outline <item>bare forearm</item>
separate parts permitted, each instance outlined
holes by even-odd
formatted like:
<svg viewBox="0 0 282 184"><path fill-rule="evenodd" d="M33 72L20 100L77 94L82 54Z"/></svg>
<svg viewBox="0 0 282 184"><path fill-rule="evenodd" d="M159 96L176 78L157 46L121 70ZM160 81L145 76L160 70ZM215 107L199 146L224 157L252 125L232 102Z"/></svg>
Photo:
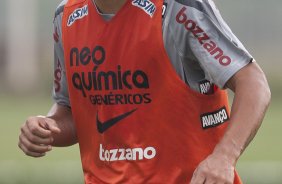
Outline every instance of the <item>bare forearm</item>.
<svg viewBox="0 0 282 184"><path fill-rule="evenodd" d="M74 121L72 117L71 109L62 105L54 104L50 110L47 116L47 117L52 119L56 121L58 126L59 127L61 131L59 134L55 134L53 135L54 139L54 142L51 144L54 146L61 147L65 146L69 146L77 143L76 129L75 126Z"/></svg>
<svg viewBox="0 0 282 184"><path fill-rule="evenodd" d="M234 172L237 160L256 134L260 126L270 101L270 91L264 74L256 63L251 63L235 74L227 83L227 87L236 93L232 106L230 121L227 129L222 139L216 146L212 154L200 163L194 172L191 180L191 184L214 183L224 183L229 184L234 183L235 173Z"/></svg>
<svg viewBox="0 0 282 184"><path fill-rule="evenodd" d="M223 138L214 151L215 153L219 153L225 155L235 163L239 157L254 137L258 130L264 117L265 113L270 101L270 93L269 88L267 82L263 73L256 63L253 63L248 66L242 69L239 73L235 75L235 78L230 80L228 87L234 91L235 95L234 100L232 106L230 122L229 126Z"/></svg>

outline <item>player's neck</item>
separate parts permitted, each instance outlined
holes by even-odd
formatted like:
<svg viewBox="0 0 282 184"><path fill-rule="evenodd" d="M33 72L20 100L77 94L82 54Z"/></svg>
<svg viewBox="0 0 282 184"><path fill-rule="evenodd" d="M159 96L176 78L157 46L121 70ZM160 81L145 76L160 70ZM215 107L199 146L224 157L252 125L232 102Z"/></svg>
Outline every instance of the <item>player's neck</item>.
<svg viewBox="0 0 282 184"><path fill-rule="evenodd" d="M96 5L102 13L109 14L116 14L124 4L127 0L92 0Z"/></svg>

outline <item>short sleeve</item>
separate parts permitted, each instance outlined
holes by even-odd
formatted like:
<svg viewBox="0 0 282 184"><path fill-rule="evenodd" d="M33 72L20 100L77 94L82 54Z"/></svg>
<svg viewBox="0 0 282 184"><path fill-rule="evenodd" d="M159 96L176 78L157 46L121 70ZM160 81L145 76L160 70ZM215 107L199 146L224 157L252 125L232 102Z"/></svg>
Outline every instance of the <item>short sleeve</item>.
<svg viewBox="0 0 282 184"><path fill-rule="evenodd" d="M53 98L56 103L61 105L70 107L70 104L68 90L66 76L65 65L64 52L62 42L62 17L65 0L59 6L56 11L54 21L53 23L54 27L54 31L53 35L54 41L54 78L52 94Z"/></svg>
<svg viewBox="0 0 282 184"><path fill-rule="evenodd" d="M228 80L237 72L253 60L253 57L248 52L240 41L233 33L221 16L213 1L211 0L205 0L201 1L182 1L182 9L181 6L176 18L179 23L190 33L187 41L190 49L204 71L206 79L217 85L221 88L223 88Z"/></svg>

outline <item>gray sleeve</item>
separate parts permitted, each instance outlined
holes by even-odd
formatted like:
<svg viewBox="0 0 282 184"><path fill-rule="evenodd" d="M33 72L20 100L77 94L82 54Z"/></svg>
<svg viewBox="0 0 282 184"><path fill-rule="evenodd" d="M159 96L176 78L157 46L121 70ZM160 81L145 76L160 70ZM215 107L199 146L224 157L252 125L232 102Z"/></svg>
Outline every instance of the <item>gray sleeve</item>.
<svg viewBox="0 0 282 184"><path fill-rule="evenodd" d="M211 0L175 0L174 9L177 27L178 31L180 28L186 41L185 47L187 52L191 52L195 60L196 59L203 70L206 79L222 88L223 88L226 83L234 74L253 60L252 56L248 52L239 40L232 32L221 16L213 1Z"/></svg>
<svg viewBox="0 0 282 184"><path fill-rule="evenodd" d="M203 20L200 25L210 38L207 42L206 46L209 46L212 40L216 44L216 48L208 52L205 48L206 52L202 53L201 49L195 48L194 52L197 57L202 63L204 69L208 80L212 81L220 87L223 88L227 81L237 72L253 60L252 56L248 52L243 45L239 40L233 33L221 16L213 1L211 0L204 0L203 3L204 8L206 11L203 15ZM221 49L223 54L221 56Z"/></svg>
<svg viewBox="0 0 282 184"><path fill-rule="evenodd" d="M65 64L64 54L62 42L62 17L65 1L63 1L58 7L55 14L54 23L53 21L54 27L54 31L53 35L54 39L54 80L52 94L53 98L55 102L61 105L70 107L70 103L69 98L68 89L66 77Z"/></svg>

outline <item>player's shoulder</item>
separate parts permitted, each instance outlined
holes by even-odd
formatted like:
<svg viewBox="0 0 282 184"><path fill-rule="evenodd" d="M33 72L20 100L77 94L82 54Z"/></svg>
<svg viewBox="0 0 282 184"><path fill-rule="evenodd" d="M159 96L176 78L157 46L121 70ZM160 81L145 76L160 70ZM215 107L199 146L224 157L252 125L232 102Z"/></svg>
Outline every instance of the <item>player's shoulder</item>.
<svg viewBox="0 0 282 184"><path fill-rule="evenodd" d="M88 0L67 0L67 4L66 2L65 7L70 7L83 3L87 1Z"/></svg>
<svg viewBox="0 0 282 184"><path fill-rule="evenodd" d="M176 3L187 6L199 8L205 8L201 6L204 6L206 4L212 4L213 2L213 0L164 0L168 3Z"/></svg>
<svg viewBox="0 0 282 184"><path fill-rule="evenodd" d="M65 7L69 7L74 6L78 4L84 3L86 0L63 0L57 7L55 13L55 20L57 16L62 15L63 12Z"/></svg>
<svg viewBox="0 0 282 184"><path fill-rule="evenodd" d="M64 10L65 5L67 4L68 0L63 0L57 7L55 13L54 19L58 18L56 17L62 14Z"/></svg>
<svg viewBox="0 0 282 184"><path fill-rule="evenodd" d="M214 0L165 0L167 4L172 10L176 10L180 8L185 7L191 11L192 13L195 11L200 12L207 15L211 14L211 13L216 7L213 1Z"/></svg>

